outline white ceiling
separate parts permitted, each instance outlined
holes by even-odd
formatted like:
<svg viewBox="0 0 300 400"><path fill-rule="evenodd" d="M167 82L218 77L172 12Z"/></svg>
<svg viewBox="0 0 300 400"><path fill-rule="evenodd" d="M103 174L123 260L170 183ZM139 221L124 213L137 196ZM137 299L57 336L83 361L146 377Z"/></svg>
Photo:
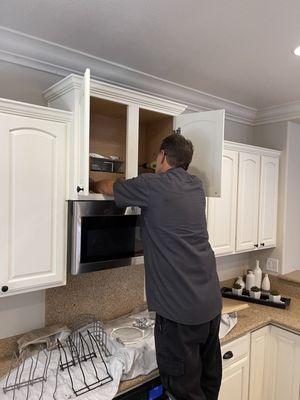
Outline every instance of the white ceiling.
<svg viewBox="0 0 300 400"><path fill-rule="evenodd" d="M25 0L0 0L0 25L73 48L156 76L250 106L260 108L300 100L300 57L295 57L291 51L300 44L300 0Z"/></svg>

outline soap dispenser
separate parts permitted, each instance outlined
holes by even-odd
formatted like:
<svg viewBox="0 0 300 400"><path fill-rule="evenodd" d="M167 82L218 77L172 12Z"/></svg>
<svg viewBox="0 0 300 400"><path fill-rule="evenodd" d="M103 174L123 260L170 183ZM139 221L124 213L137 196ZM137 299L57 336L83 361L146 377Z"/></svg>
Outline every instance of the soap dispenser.
<svg viewBox="0 0 300 400"><path fill-rule="evenodd" d="M262 271L260 267L259 266L259 260L256 260L256 266L254 270L255 280L255 286L258 286L256 287L261 288L262 280Z"/></svg>

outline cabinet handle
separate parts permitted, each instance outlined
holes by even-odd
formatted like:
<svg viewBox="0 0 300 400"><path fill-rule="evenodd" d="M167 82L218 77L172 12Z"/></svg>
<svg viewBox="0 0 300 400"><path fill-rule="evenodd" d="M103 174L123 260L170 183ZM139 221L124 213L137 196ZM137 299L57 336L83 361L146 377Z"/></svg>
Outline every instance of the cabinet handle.
<svg viewBox="0 0 300 400"><path fill-rule="evenodd" d="M2 292L7 292L8 290L8 286L2 286L2 289L1 287Z"/></svg>
<svg viewBox="0 0 300 400"><path fill-rule="evenodd" d="M233 355L232 351L228 351L223 355L223 359L226 360L230 359L234 356Z"/></svg>
<svg viewBox="0 0 300 400"><path fill-rule="evenodd" d="M80 191L84 191L84 188L83 188L79 186L77 186L77 190L78 194Z"/></svg>
<svg viewBox="0 0 300 400"><path fill-rule="evenodd" d="M257 244L255 244L254 247L258 248L260 246Z"/></svg>
<svg viewBox="0 0 300 400"><path fill-rule="evenodd" d="M265 246L265 243L262 243L259 245L264 246Z"/></svg>

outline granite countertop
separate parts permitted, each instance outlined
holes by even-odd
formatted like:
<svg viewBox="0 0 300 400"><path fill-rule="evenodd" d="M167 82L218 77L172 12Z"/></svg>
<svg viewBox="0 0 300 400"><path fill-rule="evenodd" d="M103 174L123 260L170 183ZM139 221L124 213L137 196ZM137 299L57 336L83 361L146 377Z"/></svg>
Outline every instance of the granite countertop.
<svg viewBox="0 0 300 400"><path fill-rule="evenodd" d="M280 283L280 287L277 287L279 280L277 280L272 285L274 289L280 288L283 296L291 298L291 303L289 308L287 310L269 307L251 303L248 303L249 307L238 311L238 320L237 324L227 336L221 340L221 344L224 344L257 329L269 324L273 324L300 334L300 290L299 286L293 286ZM134 387L138 386L145 382L150 380L158 375L158 371L156 370L145 376L141 376L131 380L121 382L119 389L119 394L127 391ZM3 352L3 346L0 350L1 357L0 360L0 377L4 375L9 367L10 358L7 352ZM242 302L231 300L230 306L240 309ZM12 347L10 343L7 340L6 346ZM224 303L228 307L227 299L224 299Z"/></svg>

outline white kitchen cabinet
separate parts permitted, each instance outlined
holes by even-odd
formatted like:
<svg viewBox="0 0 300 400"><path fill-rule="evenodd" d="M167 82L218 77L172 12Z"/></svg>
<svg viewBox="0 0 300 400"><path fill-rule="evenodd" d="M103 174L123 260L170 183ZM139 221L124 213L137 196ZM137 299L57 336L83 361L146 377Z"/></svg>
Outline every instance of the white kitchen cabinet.
<svg viewBox="0 0 300 400"><path fill-rule="evenodd" d="M207 214L208 228L210 242L216 255L225 255L235 253L236 212L237 200L237 187L238 165L238 152L225 149L223 156L222 179L222 194L220 198L209 198L207 203L208 210Z"/></svg>
<svg viewBox="0 0 300 400"><path fill-rule="evenodd" d="M222 382L218 400L248 400L249 371L249 335L246 335L238 339L237 339L230 343L223 346L222 345L223 368L223 373ZM231 357L226 359L226 355Z"/></svg>
<svg viewBox="0 0 300 400"><path fill-rule="evenodd" d="M220 196L221 188L221 175L224 129L224 110L201 113L192 113L173 119L183 113L187 106L174 102L95 80L89 80L89 69L84 76L70 75L44 92L45 97L49 106L73 111L74 117L72 128L72 137L70 141L70 170L68 199L104 199L104 196L97 194L91 196L89 189L89 178L97 180L105 178L114 179L122 175L128 178L138 175L138 166L153 161L159 149L158 145L163 137L171 133L173 128L180 128L183 135L192 139L195 144L195 157L190 169L202 178L207 196ZM90 171L89 160L89 153L97 153L108 157L112 155L117 156L124 163L125 167L123 174L111 174L100 172ZM154 125L163 129L153 130ZM146 142L146 151L141 149Z"/></svg>
<svg viewBox="0 0 300 400"><path fill-rule="evenodd" d="M225 142L225 150L235 151L239 154L238 171L238 187L236 205L237 212L236 219L236 228L235 251L236 253L252 251L276 246L277 216L278 190L278 184L279 162L280 152L273 150L242 144L231 142ZM214 233L210 235L213 244L215 236L221 235L222 228L218 227L218 234ZM209 215L208 220L208 226L211 226L209 219L214 217ZM216 244L216 255L218 255L219 248Z"/></svg>
<svg viewBox="0 0 300 400"><path fill-rule="evenodd" d="M0 173L2 188L0 215L0 251L1 255L0 266L0 296L36 290L64 284L66 277L66 200L67 142L71 113L5 100L0 100Z"/></svg>
<svg viewBox="0 0 300 400"><path fill-rule="evenodd" d="M251 341L250 364L250 371L249 394L249 400L264 400L268 399L268 393L269 387L268 383L269 369L268 363L270 338L270 325L265 327L251 333Z"/></svg>
<svg viewBox="0 0 300 400"><path fill-rule="evenodd" d="M260 156L254 153L240 152L239 155L239 167L238 190L237 224L236 243L236 251L246 251L253 250L257 244L258 221L259 209L259 199L260 165Z"/></svg>
<svg viewBox="0 0 300 400"><path fill-rule="evenodd" d="M269 371L269 378L268 383L269 391L268 400L299 400L300 380L300 336L277 327L271 325L270 344Z"/></svg>
<svg viewBox="0 0 300 400"><path fill-rule="evenodd" d="M279 160L278 157L265 156L261 156L260 188L259 215L258 242L259 246L268 247L276 246L277 220L278 187Z"/></svg>

